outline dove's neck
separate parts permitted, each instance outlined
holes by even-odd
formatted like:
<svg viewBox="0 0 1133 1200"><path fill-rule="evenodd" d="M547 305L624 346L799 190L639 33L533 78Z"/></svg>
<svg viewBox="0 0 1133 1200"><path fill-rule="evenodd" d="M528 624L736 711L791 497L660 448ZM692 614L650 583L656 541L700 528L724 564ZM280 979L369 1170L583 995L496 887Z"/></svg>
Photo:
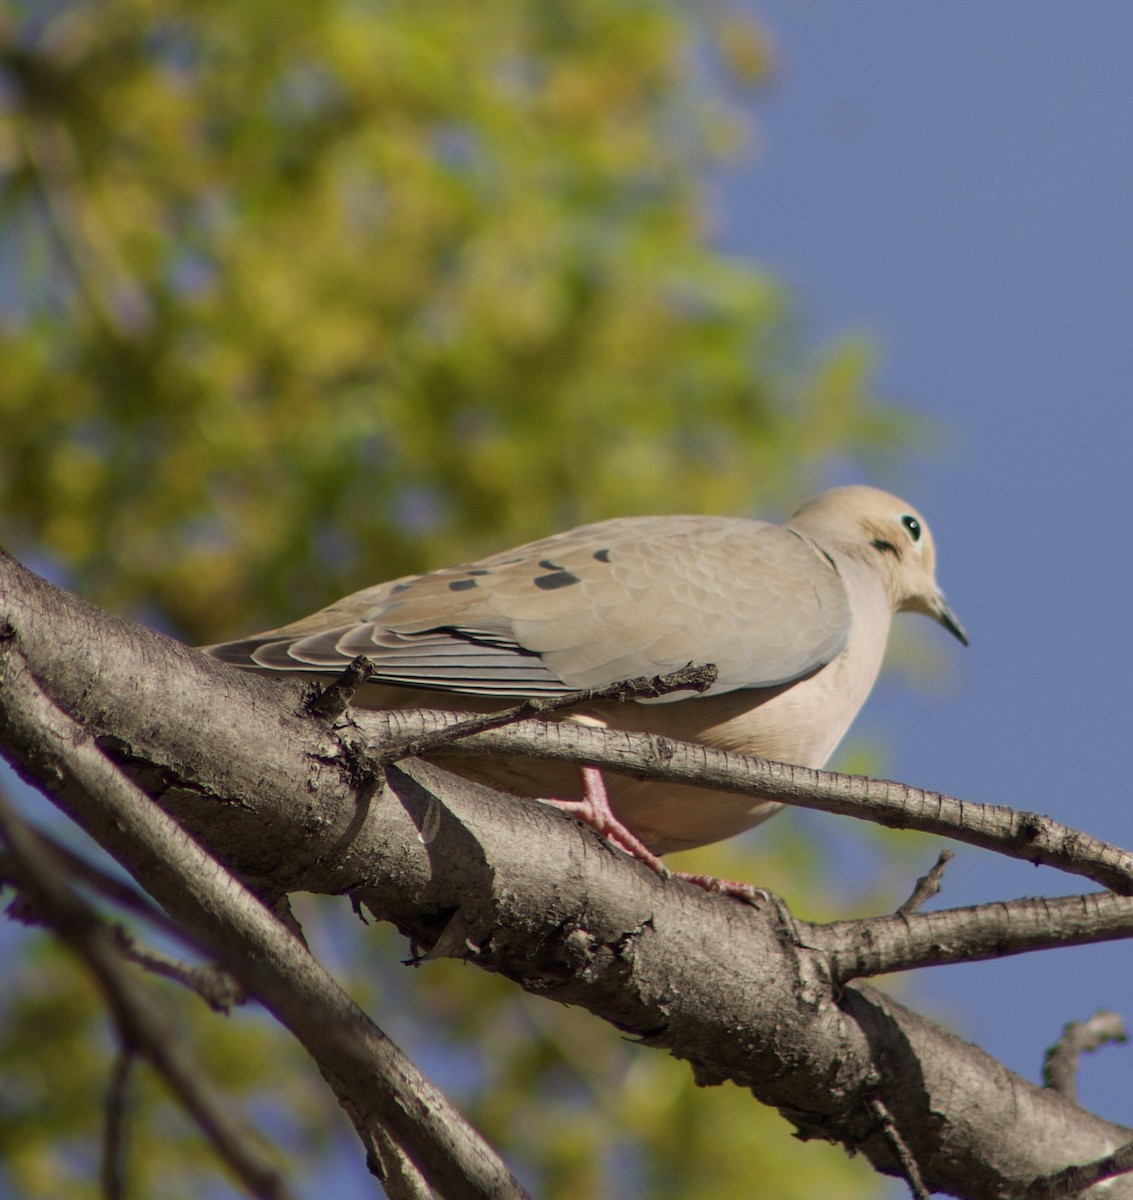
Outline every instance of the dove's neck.
<svg viewBox="0 0 1133 1200"><path fill-rule="evenodd" d="M800 690L825 692L823 699L811 694L807 699L825 716L820 729L816 727L805 765L822 766L833 754L872 690L884 657L893 609L885 582L869 564L858 559L839 555L836 563L850 601L850 610L853 615L846 648L842 655L812 679L798 685Z"/></svg>

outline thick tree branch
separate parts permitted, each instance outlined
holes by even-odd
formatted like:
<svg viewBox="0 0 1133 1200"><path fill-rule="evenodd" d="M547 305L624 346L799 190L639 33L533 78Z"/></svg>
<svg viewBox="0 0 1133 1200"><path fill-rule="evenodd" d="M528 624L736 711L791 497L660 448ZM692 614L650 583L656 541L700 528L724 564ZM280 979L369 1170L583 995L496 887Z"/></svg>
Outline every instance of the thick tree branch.
<svg viewBox="0 0 1133 1200"><path fill-rule="evenodd" d="M201 932L221 951L226 968L304 1044L360 1130L379 1122L446 1200L496 1200L527 1195L493 1152L390 1040L359 1010L289 929L115 767L77 724L42 692L12 640L0 649L4 729L25 765L35 755L57 783L56 799L65 796L64 807L75 813L100 809L114 821L118 831L106 848L145 885L167 910ZM14 858L22 850L7 836Z"/></svg>
<svg viewBox="0 0 1133 1200"><path fill-rule="evenodd" d="M811 947L774 903L748 907L657 876L553 811L491 792L432 765L410 761L373 778L374 748L349 718L331 724L306 715L303 687L240 673L79 603L0 558L0 611L18 634L18 650L0 670L23 656L42 687L132 778L199 840L268 898L290 889L352 893L380 916L393 921L433 955L455 955L511 977L530 991L587 1008L643 1041L689 1060L702 1083L732 1078L789 1116L804 1135L837 1140L864 1153L884 1171L903 1171L890 1135L894 1128L928 1188L971 1198L1017 1196L1035 1179L1110 1154L1129 1134L1009 1072L988 1056L873 990L837 985L828 953ZM0 744L180 919L195 920L176 862L124 842L120 823L98 786L75 788L44 753L41 730L14 735L8 679L0 677ZM1130 1181L1116 1180L1108 1197L1133 1196ZM883 1129L874 1100L880 1100L892 1126ZM286 980L307 1003L304 980ZM373 1081L356 1079L358 1096Z"/></svg>

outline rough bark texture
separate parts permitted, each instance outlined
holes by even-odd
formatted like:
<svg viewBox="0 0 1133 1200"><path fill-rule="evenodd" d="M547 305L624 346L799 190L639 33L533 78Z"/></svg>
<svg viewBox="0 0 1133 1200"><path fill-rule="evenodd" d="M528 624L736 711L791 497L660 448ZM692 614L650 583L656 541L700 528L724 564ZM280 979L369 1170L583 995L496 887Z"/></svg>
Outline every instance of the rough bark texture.
<svg viewBox="0 0 1133 1200"><path fill-rule="evenodd" d="M1063 1094L1027 1083L979 1050L870 988L838 985L828 951L806 943L783 908L772 900L749 907L655 875L552 810L502 796L417 759L380 769L374 748L348 714L332 722L306 715L303 687L243 674L67 596L0 555L0 744L0 749L113 855L177 918L201 922L201 909L158 853L141 853L94 791L75 782L8 705L12 673L26 668L64 714L85 729L99 749L211 853L269 903L291 890L351 894L433 956L463 957L549 999L582 1006L653 1046L687 1059L703 1083L733 1079L785 1113L804 1135L839 1141L890 1173L899 1171L898 1158L870 1103L880 1098L930 1189L972 1199L1018 1196L1038 1177L1103 1156L1127 1139L1129 1132L1086 1113ZM1108 1184L1107 1197L1133 1196L1133 1183L1123 1178Z"/></svg>

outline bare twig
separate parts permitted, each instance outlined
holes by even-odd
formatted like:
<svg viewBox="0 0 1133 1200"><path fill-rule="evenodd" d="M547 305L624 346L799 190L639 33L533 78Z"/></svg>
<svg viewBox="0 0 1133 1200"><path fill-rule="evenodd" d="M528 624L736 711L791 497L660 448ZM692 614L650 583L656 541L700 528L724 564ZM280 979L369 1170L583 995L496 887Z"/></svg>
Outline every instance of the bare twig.
<svg viewBox="0 0 1133 1200"><path fill-rule="evenodd" d="M199 1073L193 1053L179 1029L125 965L110 933L91 908L61 879L24 824L0 796L0 832L18 872L20 886L31 894L38 909L66 946L83 959L102 989L120 1032L123 1044L146 1058L170 1088L250 1195L262 1200L287 1200L292 1195L275 1165L263 1154L255 1134L231 1116L229 1102Z"/></svg>
<svg viewBox="0 0 1133 1200"><path fill-rule="evenodd" d="M164 933L201 949L200 939L191 939L181 927L136 888L83 858L46 833L28 827L27 833L41 848L43 854L54 860L55 868L74 882L88 887L120 907L152 924ZM0 851L0 879L11 869L8 857Z"/></svg>
<svg viewBox="0 0 1133 1200"><path fill-rule="evenodd" d="M156 926L161 931L197 951L211 957L215 951L212 938L191 935L135 888L84 859L48 835L27 827L27 835L38 843L44 855L55 860L55 868L73 881L85 884L120 907ZM141 946L132 932L121 924L109 926L125 956L150 972L183 984L201 996L214 1010L224 1012L245 1002L245 996L230 975L214 965L194 967ZM9 856L0 851L0 879L15 878L15 868ZM24 904L15 915L27 924L38 920L34 907Z"/></svg>
<svg viewBox="0 0 1133 1200"><path fill-rule="evenodd" d="M377 758L384 765L409 757L418 757L473 735L585 704L600 702L624 702L646 698L653 699L679 691L705 692L715 681L719 672L714 664L696 666L690 665L676 671L652 677L642 676L595 688L577 690L550 697L533 697L501 711L469 717L448 715L449 721L422 734L384 742Z"/></svg>
<svg viewBox="0 0 1133 1200"><path fill-rule="evenodd" d="M1133 935L1133 899L1104 892L1053 898L1028 898L961 908L816 925L796 920L794 926L799 943L827 954L832 975L839 982L928 966L980 961L1053 947L1089 944Z"/></svg>
<svg viewBox="0 0 1133 1200"><path fill-rule="evenodd" d="M1086 877L1122 895L1133 895L1133 853L1039 814L996 805L979 804L895 782L789 765L636 732L597 728L573 722L523 722L462 737L459 754L511 755L590 764L639 778L676 781L869 820L894 828L914 829L945 836L1029 862L1051 866ZM452 713L429 710L353 711L354 722L373 739L376 753L393 738L420 737L451 724Z"/></svg>
<svg viewBox="0 0 1133 1200"><path fill-rule="evenodd" d="M136 1053L128 1044L119 1048L107 1094L102 1157L100 1173L101 1188L104 1200L121 1200L125 1195L125 1122L128 1085Z"/></svg>
<svg viewBox="0 0 1133 1200"><path fill-rule="evenodd" d="M367 1162L372 1174L379 1180L389 1200L434 1200L434 1194L421 1173L387 1132L379 1126L373 1126L367 1149Z"/></svg>
<svg viewBox="0 0 1133 1200"><path fill-rule="evenodd" d="M874 1097L869 1102L869 1106L899 1162L911 1192L915 1200L931 1200L930 1192L925 1185L915 1159L896 1125L892 1115L880 1097Z"/></svg>
<svg viewBox="0 0 1133 1200"><path fill-rule="evenodd" d="M929 871L918 879L909 898L895 910L897 914L911 914L920 909L924 903L939 893L945 868L955 855L946 848L941 851L935 864Z"/></svg>
<svg viewBox="0 0 1133 1200"><path fill-rule="evenodd" d="M1133 1142L1127 1142L1112 1153L1087 1164L1071 1166L1062 1171L1035 1180L1025 1193L1025 1200L1061 1200L1068 1197L1075 1197L1097 1183L1133 1171Z"/></svg>
<svg viewBox="0 0 1133 1200"><path fill-rule="evenodd" d="M1076 1079L1081 1053L1094 1051L1111 1042L1126 1042L1127 1036L1122 1019L1118 1014L1100 1009L1084 1022L1070 1022L1064 1027L1061 1038L1046 1052L1043 1070L1043 1084L1072 1099L1076 1099Z"/></svg>
<svg viewBox="0 0 1133 1200"><path fill-rule="evenodd" d="M215 1012L228 1013L232 1007L246 1003L245 992L229 973L215 965L193 966L141 945L130 930L119 924L113 924L110 929L124 956L151 973L181 984L201 997Z"/></svg>

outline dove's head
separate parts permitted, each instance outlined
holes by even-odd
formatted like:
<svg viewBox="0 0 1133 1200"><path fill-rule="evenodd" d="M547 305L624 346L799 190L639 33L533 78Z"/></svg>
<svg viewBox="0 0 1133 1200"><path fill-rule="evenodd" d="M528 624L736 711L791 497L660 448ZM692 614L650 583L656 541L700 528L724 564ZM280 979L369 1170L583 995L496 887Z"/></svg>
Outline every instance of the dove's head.
<svg viewBox="0 0 1133 1200"><path fill-rule="evenodd" d="M812 539L820 548L834 549L871 564L885 582L894 611L908 611L926 614L966 645L969 638L951 610L935 579L935 548L928 525L914 508L889 493L867 486L848 486L828 490L802 506L786 525Z"/></svg>

